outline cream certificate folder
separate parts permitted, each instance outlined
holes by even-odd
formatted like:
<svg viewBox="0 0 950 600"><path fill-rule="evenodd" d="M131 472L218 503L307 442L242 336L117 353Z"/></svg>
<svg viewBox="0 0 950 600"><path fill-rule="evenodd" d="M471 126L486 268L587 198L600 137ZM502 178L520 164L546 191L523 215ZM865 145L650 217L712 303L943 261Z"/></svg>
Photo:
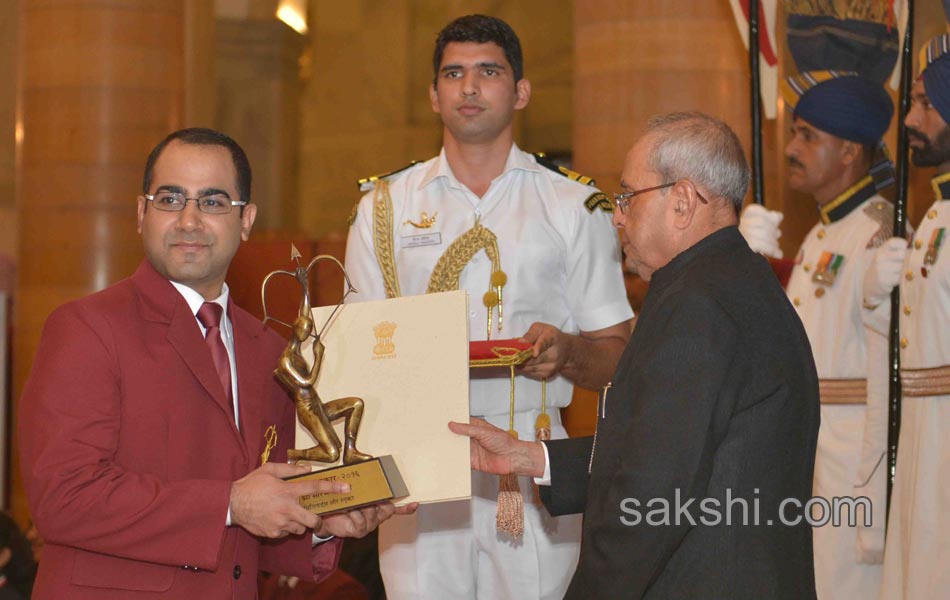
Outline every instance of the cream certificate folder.
<svg viewBox="0 0 950 600"><path fill-rule="evenodd" d="M322 402L355 395L364 401L364 414L357 440L357 449L375 456L392 455L411 494L397 503L415 502L428 503L471 498L470 446L468 438L449 432L448 421L469 422L468 318L467 295L464 291L449 292L342 305L322 335L326 351L316 387ZM308 448L315 445L313 438L297 419L296 448ZM331 306L312 309L315 328L318 332L335 308ZM340 440L344 440L342 419L334 424ZM309 463L319 469L330 465Z"/></svg>

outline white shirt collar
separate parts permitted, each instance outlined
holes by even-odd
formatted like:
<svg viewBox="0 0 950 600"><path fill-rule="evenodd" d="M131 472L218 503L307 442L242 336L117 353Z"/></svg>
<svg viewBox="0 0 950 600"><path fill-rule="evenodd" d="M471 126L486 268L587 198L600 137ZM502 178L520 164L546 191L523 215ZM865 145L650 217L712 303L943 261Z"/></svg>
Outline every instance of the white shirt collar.
<svg viewBox="0 0 950 600"><path fill-rule="evenodd" d="M434 180L443 177L447 178L450 185L461 185L456 178L449 164L443 146L438 157L428 168L419 185L420 190ZM503 171L495 180L499 179L512 170L523 170L539 172L543 169L534 159L520 150L516 144L512 143Z"/></svg>
<svg viewBox="0 0 950 600"><path fill-rule="evenodd" d="M185 285L172 281L170 282L186 301L193 315L197 315L198 310L206 300L199 292ZM220 305L224 311L223 314L227 315L227 310L229 294L229 289L226 283L223 283L222 292L218 297L210 301Z"/></svg>

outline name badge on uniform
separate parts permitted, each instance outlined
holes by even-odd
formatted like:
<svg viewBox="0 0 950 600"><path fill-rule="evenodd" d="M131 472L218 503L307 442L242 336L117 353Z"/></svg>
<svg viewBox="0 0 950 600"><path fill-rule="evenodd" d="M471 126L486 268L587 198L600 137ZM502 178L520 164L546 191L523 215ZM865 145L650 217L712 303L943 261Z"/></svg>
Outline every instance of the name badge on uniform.
<svg viewBox="0 0 950 600"><path fill-rule="evenodd" d="M843 263L845 256L825 251L822 254L812 277L812 281L822 286L830 287L834 284L837 274ZM825 291L821 288L816 291L816 296L821 297Z"/></svg>
<svg viewBox="0 0 950 600"><path fill-rule="evenodd" d="M405 248L409 248L426 246L439 245L441 244L441 233L439 232L438 232L401 237L401 246Z"/></svg>

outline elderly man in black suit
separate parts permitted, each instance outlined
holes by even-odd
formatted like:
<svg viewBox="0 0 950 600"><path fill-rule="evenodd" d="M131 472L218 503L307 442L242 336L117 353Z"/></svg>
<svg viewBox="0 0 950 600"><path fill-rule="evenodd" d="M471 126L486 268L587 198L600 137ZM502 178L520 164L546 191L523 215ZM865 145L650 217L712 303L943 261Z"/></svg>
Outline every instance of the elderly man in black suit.
<svg viewBox="0 0 950 600"><path fill-rule="evenodd" d="M580 561L567 598L815 598L811 532L803 509L810 496L819 418L817 375L805 331L766 261L751 251L736 227L750 174L741 144L726 124L701 113L677 113L653 119L626 159L613 221L620 231L627 265L651 284L633 334L599 406L598 429L594 437L540 443L519 441L484 422L449 425L455 432L471 436L473 469L502 474L512 472L536 476L544 504L552 514L585 513Z"/></svg>

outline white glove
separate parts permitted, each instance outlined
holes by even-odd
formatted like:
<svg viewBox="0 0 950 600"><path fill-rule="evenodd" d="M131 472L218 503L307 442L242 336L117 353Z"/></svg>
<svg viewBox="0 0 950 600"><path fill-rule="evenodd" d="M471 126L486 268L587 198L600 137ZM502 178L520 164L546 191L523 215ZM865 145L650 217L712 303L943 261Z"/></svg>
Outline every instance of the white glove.
<svg viewBox="0 0 950 600"><path fill-rule="evenodd" d="M779 226L784 217L783 213L769 210L758 204L749 204L743 211L740 219L739 230L752 250L770 257L778 259L783 258L783 253L778 243L781 233Z"/></svg>
<svg viewBox="0 0 950 600"><path fill-rule="evenodd" d="M888 299L893 288L898 285L904 262L908 249L907 241L898 237L893 237L884 242L875 252L872 262L865 274L863 285L863 297L864 305L869 308L878 306Z"/></svg>

